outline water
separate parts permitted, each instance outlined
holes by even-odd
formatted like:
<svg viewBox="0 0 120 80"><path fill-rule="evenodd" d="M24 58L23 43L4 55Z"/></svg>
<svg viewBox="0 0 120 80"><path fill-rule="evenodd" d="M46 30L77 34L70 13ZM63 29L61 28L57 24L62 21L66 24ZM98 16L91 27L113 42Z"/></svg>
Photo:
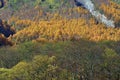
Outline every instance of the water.
<svg viewBox="0 0 120 80"><path fill-rule="evenodd" d="M85 8L89 10L89 11L95 18L103 23L108 27L113 27L114 28L115 27L114 22L113 20L108 20L106 16L103 14L102 14L97 10L95 10L95 7L91 0L75 0L78 2L83 4Z"/></svg>

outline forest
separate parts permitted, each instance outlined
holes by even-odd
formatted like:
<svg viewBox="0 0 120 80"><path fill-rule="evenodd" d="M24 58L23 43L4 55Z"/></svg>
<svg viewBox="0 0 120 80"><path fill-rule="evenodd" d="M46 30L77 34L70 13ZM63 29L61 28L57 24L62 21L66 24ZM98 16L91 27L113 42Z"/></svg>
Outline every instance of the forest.
<svg viewBox="0 0 120 80"><path fill-rule="evenodd" d="M74 0L4 0L4 6L0 10L0 80L120 80L120 0L88 0L89 1L94 4L95 7L94 12L100 12L99 16L94 15L87 7L77 6L76 5ZM110 21L110 20L114 22L114 27L107 25L98 17L102 17L105 19ZM86 2L87 0L82 0Z"/></svg>

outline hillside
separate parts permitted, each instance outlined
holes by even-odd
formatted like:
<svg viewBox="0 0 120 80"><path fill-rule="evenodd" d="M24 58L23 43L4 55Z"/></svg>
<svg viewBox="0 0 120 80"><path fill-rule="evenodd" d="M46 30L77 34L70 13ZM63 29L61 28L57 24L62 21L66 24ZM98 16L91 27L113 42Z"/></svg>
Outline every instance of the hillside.
<svg viewBox="0 0 120 80"><path fill-rule="evenodd" d="M83 3L78 3L84 6L76 6L74 0L9 0L5 0L5 5L0 11L0 69L0 80L120 80L120 9L119 0L83 0ZM90 6L86 6L86 1L90 1L95 7L92 12L98 12L100 16L96 16L96 15L92 13ZM110 25L105 24L110 21L114 21L115 28ZM109 20L105 22L101 21L101 17L107 20Z"/></svg>

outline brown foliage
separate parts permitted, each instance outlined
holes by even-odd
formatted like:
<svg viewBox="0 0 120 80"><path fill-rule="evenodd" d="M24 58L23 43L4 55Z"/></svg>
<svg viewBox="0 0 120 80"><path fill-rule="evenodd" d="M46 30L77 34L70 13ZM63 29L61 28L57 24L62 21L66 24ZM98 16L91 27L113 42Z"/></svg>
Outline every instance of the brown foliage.
<svg viewBox="0 0 120 80"><path fill-rule="evenodd" d="M0 35L0 46L4 46L8 45L12 46L13 44L13 43L1 34Z"/></svg>

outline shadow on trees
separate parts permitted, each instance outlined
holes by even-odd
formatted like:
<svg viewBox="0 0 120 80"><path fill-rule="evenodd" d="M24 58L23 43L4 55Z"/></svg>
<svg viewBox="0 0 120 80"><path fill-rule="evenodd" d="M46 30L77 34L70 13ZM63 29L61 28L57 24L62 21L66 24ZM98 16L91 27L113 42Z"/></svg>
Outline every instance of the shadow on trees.
<svg viewBox="0 0 120 80"><path fill-rule="evenodd" d="M0 18L0 46L7 45L13 46L11 45L13 45L11 41L7 39L11 34L11 37L14 33L15 35L15 30L12 28L11 28L10 24L9 26L7 22L3 22Z"/></svg>

